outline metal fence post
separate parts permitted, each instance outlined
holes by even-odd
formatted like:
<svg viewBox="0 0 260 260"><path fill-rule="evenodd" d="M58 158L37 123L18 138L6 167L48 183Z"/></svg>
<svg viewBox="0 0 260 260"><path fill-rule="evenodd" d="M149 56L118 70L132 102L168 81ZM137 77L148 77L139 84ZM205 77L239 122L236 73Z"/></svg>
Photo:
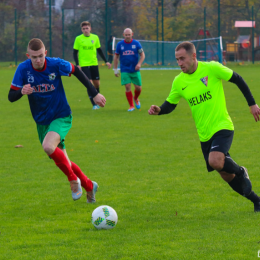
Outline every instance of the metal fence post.
<svg viewBox="0 0 260 260"><path fill-rule="evenodd" d="M206 61L207 60L207 56L206 43L206 7L204 7L204 40L205 38L204 45L205 56L204 60Z"/></svg>
<svg viewBox="0 0 260 260"><path fill-rule="evenodd" d="M14 48L15 60L15 64L17 67L17 9L15 9L15 37Z"/></svg>
<svg viewBox="0 0 260 260"><path fill-rule="evenodd" d="M162 16L162 65L164 65L164 42L163 44L164 38L164 8L163 4L164 4L163 2L165 1L161 0L161 6L162 10L161 8Z"/></svg>
<svg viewBox="0 0 260 260"><path fill-rule="evenodd" d="M64 9L62 9L62 58L65 59L64 55L65 51L65 45L64 47L65 41L64 37L65 39L64 31Z"/></svg>
<svg viewBox="0 0 260 260"><path fill-rule="evenodd" d="M222 36L221 35L221 24L220 21L221 23L220 16L220 0L218 0L218 37Z"/></svg>
<svg viewBox="0 0 260 260"><path fill-rule="evenodd" d="M156 37L157 41L157 65L159 61L159 42L158 44L159 38L159 28L158 13L158 6L156 9L156 31L157 39Z"/></svg>
<svg viewBox="0 0 260 260"><path fill-rule="evenodd" d="M52 54L52 35L51 20L51 0L49 0L49 40L50 44L49 49L49 55L51 58Z"/></svg>
<svg viewBox="0 0 260 260"><path fill-rule="evenodd" d="M252 6L252 62L254 65L254 6Z"/></svg>

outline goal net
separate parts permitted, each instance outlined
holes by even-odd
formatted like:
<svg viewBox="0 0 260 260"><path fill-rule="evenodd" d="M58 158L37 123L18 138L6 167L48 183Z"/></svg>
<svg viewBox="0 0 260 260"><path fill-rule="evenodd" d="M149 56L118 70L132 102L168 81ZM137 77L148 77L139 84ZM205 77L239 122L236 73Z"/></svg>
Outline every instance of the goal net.
<svg viewBox="0 0 260 260"><path fill-rule="evenodd" d="M136 39L140 42L145 53L145 59L141 69L143 70L148 69L146 70L173 69L179 69L178 65L175 58L175 49L178 44L183 41L162 41L140 40ZM197 55L197 59L201 61L210 61L214 60L222 63L222 54L223 50L222 43L222 37L220 37L195 40L189 40L194 44L196 48ZM113 41L113 51L117 50L116 49L117 43L125 39L119 38L115 38L114 36Z"/></svg>

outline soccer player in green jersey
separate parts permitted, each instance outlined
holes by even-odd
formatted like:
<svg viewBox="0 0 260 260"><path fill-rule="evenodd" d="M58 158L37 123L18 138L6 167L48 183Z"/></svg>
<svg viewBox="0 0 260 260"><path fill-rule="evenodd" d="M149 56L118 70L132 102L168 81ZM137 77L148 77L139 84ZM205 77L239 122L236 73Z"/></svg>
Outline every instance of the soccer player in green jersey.
<svg viewBox="0 0 260 260"><path fill-rule="evenodd" d="M76 64L86 75L90 80L99 93L100 91L100 78L99 73L98 66L97 51L101 57L107 65L110 70L111 64L107 61L105 56L102 51L99 39L97 35L91 33L91 26L90 22L84 20L81 24L82 34L76 37L73 48L74 49L73 54L74 59ZM93 97L92 97L88 91L90 100L93 106L94 110L101 108L94 102Z"/></svg>
<svg viewBox="0 0 260 260"><path fill-rule="evenodd" d="M260 212L260 199L252 189L252 185L245 167L239 165L230 157L229 150L232 143L234 132L234 127L230 117L227 111L225 98L223 89L222 80L228 81L236 84L246 99L251 112L256 122L259 121L260 110L254 99L248 86L240 75L228 68L217 62L203 62L197 61L195 46L189 42L182 42L175 48L175 56L179 66L182 71L173 81L171 92L165 102L160 107L153 104L147 112L151 115L160 115L167 114L173 111L182 97L189 103L201 143L202 150L209 173L214 170L218 171L223 180L227 182L233 190L253 202L255 212Z"/></svg>

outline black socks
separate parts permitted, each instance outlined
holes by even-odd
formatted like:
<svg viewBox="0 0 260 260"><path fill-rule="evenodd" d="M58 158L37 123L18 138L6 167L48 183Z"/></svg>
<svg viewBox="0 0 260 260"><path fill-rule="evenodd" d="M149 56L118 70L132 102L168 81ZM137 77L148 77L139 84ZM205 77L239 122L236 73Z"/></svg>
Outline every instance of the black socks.
<svg viewBox="0 0 260 260"><path fill-rule="evenodd" d="M222 171L226 172L230 174L234 174L239 177L243 175L244 171L244 169L237 164L231 157L227 157L226 155L225 160L225 161L223 169L220 171Z"/></svg>
<svg viewBox="0 0 260 260"><path fill-rule="evenodd" d="M233 180L228 183L232 189L238 193L243 196L243 193L241 183L241 179L236 176L235 176ZM251 192L248 196L244 196L248 199L254 203L259 202L260 200L260 198L253 192L255 191L251 191Z"/></svg>

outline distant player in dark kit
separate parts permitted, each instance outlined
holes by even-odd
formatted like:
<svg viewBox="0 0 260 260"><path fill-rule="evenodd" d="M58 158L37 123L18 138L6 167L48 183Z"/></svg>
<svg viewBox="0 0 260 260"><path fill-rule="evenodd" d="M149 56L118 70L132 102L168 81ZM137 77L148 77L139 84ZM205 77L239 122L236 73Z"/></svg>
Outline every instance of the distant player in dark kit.
<svg viewBox="0 0 260 260"><path fill-rule="evenodd" d="M23 95L27 95L32 115L36 123L39 139L45 152L55 163L67 177L70 184L73 199L76 200L82 196L82 190L81 186L84 187L87 193L87 202L92 203L96 201L95 196L98 186L96 182L90 180L81 170L78 165L70 161L65 148L65 138L72 125L72 119L71 110L66 98L61 78L61 76L69 76L72 74L77 77L80 82L88 89L89 93L93 96L95 103L103 107L105 106L106 100L104 96L99 94L82 71L78 68L69 62L58 58L52 58L46 57L47 52L43 43L40 39L34 38L28 43L27 54L28 60L20 63L16 71L11 86L8 97L11 102L19 100Z"/></svg>
<svg viewBox="0 0 260 260"><path fill-rule="evenodd" d="M142 64L145 58L145 54L139 41L133 39L133 31L129 28L125 28L123 35L125 39L117 43L117 45L114 57L114 72L116 77L119 77L118 65L119 57L120 59L121 81L121 85L125 85L126 93L126 97L130 106L128 110L130 112L134 111L134 103L135 101L136 108L139 109L141 108L141 104L139 98L142 88L142 84L140 70ZM135 88L135 95L133 96L131 89L131 83L133 83Z"/></svg>
<svg viewBox="0 0 260 260"><path fill-rule="evenodd" d="M102 51L99 39L97 35L91 33L91 24L87 21L83 21L81 25L82 34L76 37L73 48L73 56L76 64L85 74L91 81L91 82L99 93L100 91L100 78L98 66L97 51L100 56L104 61L109 69L111 68L111 64L107 61L105 56ZM99 105L94 102L92 94L88 92L90 100L93 106L93 110L99 109Z"/></svg>
<svg viewBox="0 0 260 260"><path fill-rule="evenodd" d="M231 157L229 153L233 138L234 132L234 127L231 119L227 111L225 97L223 89L222 80L228 81L236 84L244 96L248 104L250 111L256 122L259 121L260 110L254 99L248 86L240 75L228 68L217 62L203 62L197 61L195 46L189 42L182 42L175 48L175 56L179 66L182 71L173 81L171 92L165 102L160 107L153 104L147 112L151 115L161 115L170 113L175 109L181 98L184 98L189 104L196 126L201 143L201 147L207 167L209 172L215 170L219 173L223 180L227 182L233 190L253 202L255 212L260 212L260 199L252 189L252 185L246 168L237 164Z"/></svg>

